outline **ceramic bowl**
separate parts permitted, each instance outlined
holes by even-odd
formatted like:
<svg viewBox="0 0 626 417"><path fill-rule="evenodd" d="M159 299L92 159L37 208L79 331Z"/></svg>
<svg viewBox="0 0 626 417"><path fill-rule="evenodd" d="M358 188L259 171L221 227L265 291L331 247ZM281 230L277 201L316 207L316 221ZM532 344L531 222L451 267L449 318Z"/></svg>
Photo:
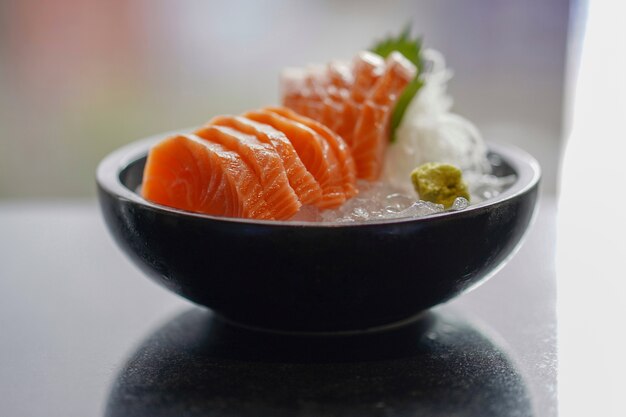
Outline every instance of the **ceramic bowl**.
<svg viewBox="0 0 626 417"><path fill-rule="evenodd" d="M138 192L148 149L164 135L128 144L106 157L97 168L97 180L101 209L111 234L124 252L153 280L185 298L209 308L222 317L248 326L287 331L310 332L360 331L405 321L476 286L494 274L514 253L531 221L537 201L540 170L536 161L525 152L509 146L488 144L494 173L499 176L516 174L517 180L496 198L472 205L463 211L447 212L416 219L399 219L356 224L334 224L236 219L197 214L155 204L145 200Z"/></svg>

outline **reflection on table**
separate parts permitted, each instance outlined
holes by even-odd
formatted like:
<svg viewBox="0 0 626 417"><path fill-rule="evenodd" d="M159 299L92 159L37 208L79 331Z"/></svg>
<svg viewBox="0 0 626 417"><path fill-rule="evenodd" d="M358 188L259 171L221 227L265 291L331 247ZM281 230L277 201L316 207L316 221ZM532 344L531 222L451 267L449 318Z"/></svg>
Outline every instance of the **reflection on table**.
<svg viewBox="0 0 626 417"><path fill-rule="evenodd" d="M528 392L520 372L503 347L496 344L486 331L470 321L453 313L428 313L410 324L380 332L350 335L317 336L270 333L247 329L222 321L207 310L195 308L180 314L147 337L128 361L114 383L107 405L106 416L197 416L204 415L255 416L422 416L533 416Z"/></svg>

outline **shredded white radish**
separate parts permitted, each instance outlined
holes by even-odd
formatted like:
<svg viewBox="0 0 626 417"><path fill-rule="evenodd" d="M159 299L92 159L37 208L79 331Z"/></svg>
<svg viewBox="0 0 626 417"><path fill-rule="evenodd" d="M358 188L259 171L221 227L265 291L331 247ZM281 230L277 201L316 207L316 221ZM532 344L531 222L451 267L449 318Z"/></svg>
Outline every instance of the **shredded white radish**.
<svg viewBox="0 0 626 417"><path fill-rule="evenodd" d="M451 112L452 99L447 93L447 84L452 76L452 71L446 67L443 55L436 50L427 49L422 52L428 68L422 75L424 84L409 105L396 132L396 141L388 147L383 178L392 185L407 192L412 189L410 174L413 169L426 162L442 162L456 165L465 172L471 172L479 174L486 174L490 172L490 166L486 156L487 149L478 129L468 120Z"/></svg>

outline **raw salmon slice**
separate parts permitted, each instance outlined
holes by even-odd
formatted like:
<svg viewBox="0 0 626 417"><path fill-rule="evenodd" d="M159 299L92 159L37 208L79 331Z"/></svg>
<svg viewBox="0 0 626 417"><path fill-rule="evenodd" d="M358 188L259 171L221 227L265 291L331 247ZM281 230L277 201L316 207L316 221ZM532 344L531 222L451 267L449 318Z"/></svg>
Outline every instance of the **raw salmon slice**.
<svg viewBox="0 0 626 417"><path fill-rule="evenodd" d="M400 52L393 51L387 58L385 62L385 70L383 74L374 85L368 98L370 100L376 104L387 106L394 105L401 94L408 84L414 79L417 70L413 63L403 56Z"/></svg>
<svg viewBox="0 0 626 417"><path fill-rule="evenodd" d="M343 100L350 95L347 87L350 82L351 73L346 65L338 63L332 63L327 66L310 66L305 69L296 69L292 68L284 70L281 75L281 82L283 105L301 114L305 114L310 117L329 127L333 131L339 127L343 110Z"/></svg>
<svg viewBox="0 0 626 417"><path fill-rule="evenodd" d="M162 205L210 215L262 219L273 219L265 201L262 197L263 191L257 176L238 154L216 143L209 142L194 135L176 135L159 142L149 152L143 176L142 193L146 199Z"/></svg>
<svg viewBox="0 0 626 417"><path fill-rule="evenodd" d="M352 148L354 141L354 128L361 112L361 105L348 97L343 103L342 110L339 117L339 121L335 130L336 133L344 139L350 148Z"/></svg>
<svg viewBox="0 0 626 417"><path fill-rule="evenodd" d="M344 99L351 89L354 79L349 65L336 61L328 63L327 74L329 85L329 94L336 99Z"/></svg>
<svg viewBox="0 0 626 417"><path fill-rule="evenodd" d="M256 136L259 141L272 145L282 160L290 185L293 189L302 204L313 204L321 198L322 194L322 190L319 184L308 170L300 159L295 149L284 133L267 124L259 123L241 116L219 116L212 119L209 123L217 125L232 127L244 133Z"/></svg>
<svg viewBox="0 0 626 417"><path fill-rule="evenodd" d="M340 164L343 181L343 188L346 198L354 197L357 193L356 184L356 166L351 151L343 139L322 124L310 118L302 116L289 109L282 107L266 107L264 110L272 112L307 126L321 136L328 144Z"/></svg>
<svg viewBox="0 0 626 417"><path fill-rule="evenodd" d="M329 109L327 104L329 104L329 100L327 100L325 68L320 66L309 66L303 81L304 85L303 96L303 100L299 104L302 113L306 113L316 120L323 120Z"/></svg>
<svg viewBox="0 0 626 417"><path fill-rule="evenodd" d="M244 116L252 120L269 125L284 133L294 147L299 157L307 169L321 186L323 194L321 199L314 204L321 208L330 208L340 206L346 199L343 189L343 179L339 163L328 143L318 134L313 130L302 124L272 112L262 110L245 113Z"/></svg>
<svg viewBox="0 0 626 417"><path fill-rule="evenodd" d="M337 132L349 145L352 149L358 140L355 136L355 127L361 115L362 109L362 105L370 93L370 91L383 73L385 68L385 62L383 58L376 54L366 51L362 51L353 59L352 66L353 81L350 90L349 96L344 102L344 109L340 119L341 123ZM357 176L359 173L359 168L358 163L355 158L357 165Z"/></svg>
<svg viewBox="0 0 626 417"><path fill-rule="evenodd" d="M309 74L307 70L300 68L287 68L282 71L280 79L281 95L286 106L295 110L295 111L303 113L307 111L307 107L310 100L311 93L308 86L309 84Z"/></svg>
<svg viewBox="0 0 626 417"><path fill-rule="evenodd" d="M357 177L369 180L376 180L380 175L383 165L385 151L389 142L390 133L389 125L394 106L399 96L415 75L416 67L401 54L397 52L393 52L387 57L384 73L378 77L361 109L358 119L354 128L353 139L351 146L357 169Z"/></svg>
<svg viewBox="0 0 626 417"><path fill-rule="evenodd" d="M272 145L260 142L256 136L244 133L231 127L221 126L214 126L209 124L193 132L199 137L221 145L231 151L238 153L246 164L255 172L263 189L262 197L267 204L273 218L281 220L290 218L300 209L301 203L290 185L281 159Z"/></svg>
<svg viewBox="0 0 626 417"><path fill-rule="evenodd" d="M343 112L343 103L336 100L332 98L328 95L323 98L321 102L322 109L321 110L318 119L314 119L324 126L328 128L334 132L340 127L341 118L340 117Z"/></svg>
<svg viewBox="0 0 626 417"><path fill-rule="evenodd" d="M305 117L309 117L327 126L344 140L350 148L356 165L357 177L369 180L377 180L382 170L384 156L390 137L389 125L391 114L399 96L416 74L416 67L399 52L393 52L385 60L377 54L365 51L358 54L353 60L350 66L336 62L328 65L325 76L318 76L314 73L305 71L299 75L301 80L307 80L308 85L298 93L297 87L305 85L292 82L289 89L283 89L283 104ZM318 87L315 96L308 94L315 79L318 86L325 86L326 94L320 93ZM297 98L297 106L293 105Z"/></svg>
<svg viewBox="0 0 626 417"><path fill-rule="evenodd" d="M384 160L384 155L389 139L389 109L384 106L377 105L371 102L367 102L361 108L357 122L352 136L354 141L351 147L357 171L357 177L363 179L372 181L378 178L382 169L382 164Z"/></svg>
<svg viewBox="0 0 626 417"><path fill-rule="evenodd" d="M368 97L372 88L385 71L385 60L380 56L374 53L366 51L362 51L353 59L353 73L354 81L351 90L351 99L358 103L364 102Z"/></svg>
<svg viewBox="0 0 626 417"><path fill-rule="evenodd" d="M385 68L385 62L383 58L376 54L366 51L362 51L354 58L350 66L336 62L332 62L327 66L325 75L320 77L319 72L290 70L281 78L283 105L303 115L318 121L332 129L352 148L355 127L360 115L363 104L372 88L383 73ZM313 84L326 88L326 94L319 94L319 86L316 94L311 94Z"/></svg>
<svg viewBox="0 0 626 417"><path fill-rule="evenodd" d="M328 108L319 121L333 131L339 133L342 129L344 117L342 117L345 111L345 104L350 95L350 90L353 83L353 78L351 68L346 64L341 62L333 61L327 65L327 98L324 105Z"/></svg>

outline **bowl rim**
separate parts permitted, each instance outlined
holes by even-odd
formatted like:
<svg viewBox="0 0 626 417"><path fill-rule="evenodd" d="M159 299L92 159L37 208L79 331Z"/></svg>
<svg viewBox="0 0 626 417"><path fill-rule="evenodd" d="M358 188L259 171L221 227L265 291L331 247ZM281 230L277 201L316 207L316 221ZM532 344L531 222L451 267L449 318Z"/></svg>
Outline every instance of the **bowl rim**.
<svg viewBox="0 0 626 417"><path fill-rule="evenodd" d="M181 130L162 133L132 142L117 149L107 155L99 164L96 171L96 182L99 187L117 199L132 202L158 212L169 214L227 223L250 224L266 226L284 226L333 228L360 227L405 223L428 222L445 217L474 212L498 205L528 192L538 184L541 177L540 165L535 158L525 151L513 145L490 142L486 142L488 150L500 156L515 172L517 177L515 182L497 196L469 206L465 209L458 211L447 211L417 218L404 218L380 219L369 221L349 223L314 222L286 220L264 220L215 216L178 209L151 202L127 187L122 183L120 175L130 165L147 156L149 149L161 140L176 134L181 134ZM182 133L192 130L186 129Z"/></svg>

